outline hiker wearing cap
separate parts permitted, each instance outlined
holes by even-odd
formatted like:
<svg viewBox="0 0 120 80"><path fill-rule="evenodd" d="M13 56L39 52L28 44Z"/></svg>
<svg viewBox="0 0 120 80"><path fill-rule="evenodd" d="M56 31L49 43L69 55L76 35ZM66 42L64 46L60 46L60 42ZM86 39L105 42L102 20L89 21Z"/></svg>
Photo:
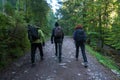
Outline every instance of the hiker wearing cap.
<svg viewBox="0 0 120 80"><path fill-rule="evenodd" d="M57 56L59 60L59 62L61 62L62 50L62 44L64 36L63 29L62 31L61 25L60 27L57 21L55 24L55 26L52 31L51 40L52 45L54 42L55 44L55 56Z"/></svg>
<svg viewBox="0 0 120 80"><path fill-rule="evenodd" d="M37 47L39 49L40 55L40 59L43 60L43 47L45 44L45 40L44 35L41 29L39 28L41 27L36 26L28 25L28 37L30 41L31 45L31 61L32 65L35 65L35 54Z"/></svg>
<svg viewBox="0 0 120 80"><path fill-rule="evenodd" d="M75 57L78 62L79 52L79 48L80 46L81 50L84 62L84 66L87 67L88 66L87 63L88 63L85 51L85 47L86 37L85 31L83 30L83 26L81 25L77 25L75 28L73 35L73 36L75 43L76 49L76 53Z"/></svg>

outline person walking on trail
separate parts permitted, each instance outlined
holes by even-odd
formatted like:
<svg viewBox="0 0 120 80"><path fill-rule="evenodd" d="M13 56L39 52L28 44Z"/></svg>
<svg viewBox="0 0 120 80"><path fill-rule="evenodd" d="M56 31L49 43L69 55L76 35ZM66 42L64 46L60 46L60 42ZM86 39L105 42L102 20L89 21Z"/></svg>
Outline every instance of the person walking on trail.
<svg viewBox="0 0 120 80"><path fill-rule="evenodd" d="M80 25L78 25L78 27L77 25L73 34L74 42L75 40L76 51L76 55L75 56L77 61L78 61L79 53L79 46L81 48L82 56L83 56L84 64L85 67L88 67L88 63L85 51L85 47L86 37L85 31L84 31L82 26Z"/></svg>
<svg viewBox="0 0 120 80"><path fill-rule="evenodd" d="M64 36L63 30L59 25L57 21L55 24L55 26L52 31L51 40L52 45L54 41L55 45L55 56L58 56L59 62L61 62L62 50L62 44Z"/></svg>
<svg viewBox="0 0 120 80"><path fill-rule="evenodd" d="M31 62L33 67L35 64L35 54L37 47L39 49L40 55L40 59L43 60L43 47L41 47L45 45L45 40L44 35L42 31L41 29L40 31L40 27L28 25L28 37L30 41L31 45Z"/></svg>

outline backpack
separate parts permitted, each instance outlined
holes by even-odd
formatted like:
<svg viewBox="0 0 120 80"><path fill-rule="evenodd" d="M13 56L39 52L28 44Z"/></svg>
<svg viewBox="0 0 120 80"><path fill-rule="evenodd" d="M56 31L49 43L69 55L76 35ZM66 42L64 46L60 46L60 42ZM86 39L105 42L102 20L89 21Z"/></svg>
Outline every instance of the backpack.
<svg viewBox="0 0 120 80"><path fill-rule="evenodd" d="M59 27L55 27L54 34L54 36L58 38L62 37L63 33L62 29L59 25Z"/></svg>
<svg viewBox="0 0 120 80"><path fill-rule="evenodd" d="M74 39L77 41L85 41L86 40L86 36L84 30L80 29L77 29L74 34Z"/></svg>
<svg viewBox="0 0 120 80"><path fill-rule="evenodd" d="M28 29L28 37L31 42L36 41L34 40L40 39L39 32L38 34L38 29L33 26L29 26Z"/></svg>

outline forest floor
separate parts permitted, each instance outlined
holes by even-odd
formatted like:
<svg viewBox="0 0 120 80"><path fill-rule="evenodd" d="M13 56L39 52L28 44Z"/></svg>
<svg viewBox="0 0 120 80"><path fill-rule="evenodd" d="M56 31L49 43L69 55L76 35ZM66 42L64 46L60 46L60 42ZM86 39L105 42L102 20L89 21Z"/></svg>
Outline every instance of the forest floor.
<svg viewBox="0 0 120 80"><path fill-rule="evenodd" d="M109 69L105 67L96 60L95 57L92 56L86 51L87 56L88 60L88 68L85 68L83 64L83 59L80 50L80 53L78 61L76 61L75 56L75 47L74 42L71 38L67 37L66 36L63 43L62 54L62 61L63 62L59 63L57 58L54 53L55 53L54 46L50 41L47 41L44 48L44 60L42 61L40 61L40 58L38 50L36 53L36 65L33 67L31 67L30 58L30 52L26 54L26 55L22 57L11 65L6 69L1 72L0 73L0 80L120 80L120 78Z"/></svg>

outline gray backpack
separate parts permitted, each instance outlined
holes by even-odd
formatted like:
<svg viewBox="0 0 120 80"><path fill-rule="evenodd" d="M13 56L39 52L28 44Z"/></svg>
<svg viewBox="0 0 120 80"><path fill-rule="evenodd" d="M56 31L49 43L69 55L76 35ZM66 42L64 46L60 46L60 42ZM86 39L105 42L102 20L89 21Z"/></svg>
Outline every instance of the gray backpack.
<svg viewBox="0 0 120 80"><path fill-rule="evenodd" d="M59 26L60 27L55 27L54 34L54 36L58 38L62 37L63 33L63 31L61 27Z"/></svg>

